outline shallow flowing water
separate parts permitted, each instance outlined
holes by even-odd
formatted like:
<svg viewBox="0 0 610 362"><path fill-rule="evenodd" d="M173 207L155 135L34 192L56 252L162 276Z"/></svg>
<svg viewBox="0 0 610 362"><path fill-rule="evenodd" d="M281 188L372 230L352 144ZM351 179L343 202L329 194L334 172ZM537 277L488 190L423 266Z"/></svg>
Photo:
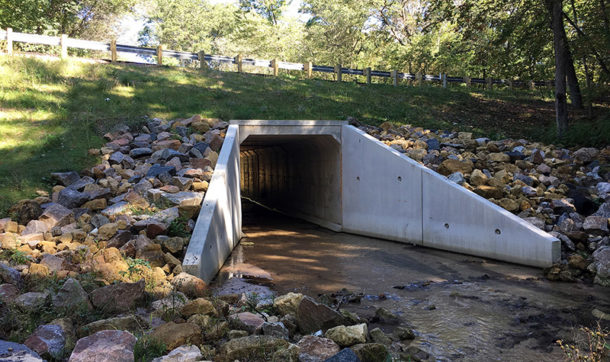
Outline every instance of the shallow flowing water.
<svg viewBox="0 0 610 362"><path fill-rule="evenodd" d="M345 304L344 308L364 317L372 317L377 307L383 307L397 314L416 331L417 337L412 343L441 360L521 360L554 361L561 360L563 355L555 343L556 339L572 339L580 325L593 325L597 322L590 312L595 308L610 312L610 289L582 284L550 282L544 279L541 270L512 264L343 233L336 233L306 222L278 215L248 203L244 206L243 230L246 236L228 259L216 280L217 291L224 293L255 289L262 296L270 289L279 294L295 291L315 297L336 292L345 288L352 292L364 294L359 304ZM391 332L391 327L379 325L386 333ZM602 321L603 326L608 327L607 321Z"/></svg>

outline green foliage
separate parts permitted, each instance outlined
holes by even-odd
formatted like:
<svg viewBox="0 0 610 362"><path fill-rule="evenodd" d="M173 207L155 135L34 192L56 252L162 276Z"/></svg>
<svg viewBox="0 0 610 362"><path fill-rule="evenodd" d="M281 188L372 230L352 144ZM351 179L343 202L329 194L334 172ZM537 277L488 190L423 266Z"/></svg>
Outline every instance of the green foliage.
<svg viewBox="0 0 610 362"><path fill-rule="evenodd" d="M147 269L151 269L151 266L149 262L143 259L127 257L125 260L128 266L128 271L120 271L119 274L124 277L126 276L129 280L136 281L134 278L139 280Z"/></svg>
<svg viewBox="0 0 610 362"><path fill-rule="evenodd" d="M170 223L170 224L167 231L169 236L188 237L190 236L190 232L188 232L187 227L188 218L180 217L178 217Z"/></svg>
<svg viewBox="0 0 610 362"><path fill-rule="evenodd" d="M5 249L7 250L2 250L2 252L0 252L0 258L9 261L9 263L16 265L26 264L27 262L31 261L31 257L19 250L15 249Z"/></svg>
<svg viewBox="0 0 610 362"><path fill-rule="evenodd" d="M134 347L134 360L137 362L147 362L164 355L166 351L166 345L160 341L154 339L149 336L151 335L143 335L138 338L136 343Z"/></svg>
<svg viewBox="0 0 610 362"><path fill-rule="evenodd" d="M120 16L129 11L136 4L137 0L56 0L52 1L44 0L0 0L0 28L12 27L16 31L50 35L67 34L72 37L80 36L91 39L106 39L114 30L114 26L118 21Z"/></svg>

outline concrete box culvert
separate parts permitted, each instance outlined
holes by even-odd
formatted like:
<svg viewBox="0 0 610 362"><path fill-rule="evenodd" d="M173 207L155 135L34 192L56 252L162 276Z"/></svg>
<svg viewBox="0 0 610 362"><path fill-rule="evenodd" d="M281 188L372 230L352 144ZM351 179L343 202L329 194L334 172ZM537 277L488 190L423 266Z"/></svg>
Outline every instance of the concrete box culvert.
<svg viewBox="0 0 610 362"><path fill-rule="evenodd" d="M540 267L549 266L560 259L560 241L505 210L458 185L378 141L360 130L341 121L255 121L231 121L219 158L183 263L184 270L209 282L214 277L241 237L241 197L247 197L269 207L336 231L341 231Z"/></svg>

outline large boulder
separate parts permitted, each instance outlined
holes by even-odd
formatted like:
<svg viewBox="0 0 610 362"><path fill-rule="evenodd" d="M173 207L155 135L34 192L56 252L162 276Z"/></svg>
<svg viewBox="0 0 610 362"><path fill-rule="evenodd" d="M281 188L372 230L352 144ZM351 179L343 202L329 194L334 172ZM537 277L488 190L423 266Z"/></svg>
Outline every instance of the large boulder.
<svg viewBox="0 0 610 362"><path fill-rule="evenodd" d="M31 220L35 220L39 218L43 212L41 206L36 202L32 200L21 200L10 208L7 213L12 216L15 221L22 225L28 224Z"/></svg>
<svg viewBox="0 0 610 362"><path fill-rule="evenodd" d="M51 203L53 204L48 205L45 210L39 218L39 220L45 223L48 227L50 229L54 227L61 227L69 224L74 222L74 215L72 211L60 204L56 203Z"/></svg>
<svg viewBox="0 0 610 362"><path fill-rule="evenodd" d="M282 315L291 314L296 315L297 310L300 303L304 296L303 294L290 292L290 293L276 297L274 300L273 305L276 311L277 311Z"/></svg>
<svg viewBox="0 0 610 362"><path fill-rule="evenodd" d="M167 355L153 359L153 362L192 362L204 360L200 350L197 346L193 345L189 346L185 345L177 348L173 350Z"/></svg>
<svg viewBox="0 0 610 362"><path fill-rule="evenodd" d="M273 354L277 351L288 347L290 343L283 339L261 335L253 335L230 340L222 345L220 351L221 355L227 360L231 360L232 361L237 359L242 360L270 360Z"/></svg>
<svg viewBox="0 0 610 362"><path fill-rule="evenodd" d="M134 362L134 355L133 351L136 343L136 338L130 333L125 331L109 330L105 330L83 338L79 339L69 359L69 362L87 362L91 361L102 362Z"/></svg>
<svg viewBox="0 0 610 362"><path fill-rule="evenodd" d="M362 362L384 362L390 359L390 355L387 349L383 344L373 343L366 343L352 346L351 348Z"/></svg>
<svg viewBox="0 0 610 362"><path fill-rule="evenodd" d="M460 172L463 174L468 174L472 172L473 168L473 163L470 161L461 161L453 159L447 159L441 163L438 169L439 173L446 176L456 172Z"/></svg>
<svg viewBox="0 0 610 362"><path fill-rule="evenodd" d="M229 318L230 324L234 329L238 329L246 331L250 333L254 333L259 330L265 322L265 321L260 315L249 312L242 312L230 316Z"/></svg>
<svg viewBox="0 0 610 362"><path fill-rule="evenodd" d="M52 299L54 308L81 309L79 308L91 309L92 307L87 294L78 281L72 278L68 278L64 283L57 293Z"/></svg>
<svg viewBox="0 0 610 362"><path fill-rule="evenodd" d="M314 362L323 361L335 355L340 351L340 347L336 343L329 339L310 335L306 335L296 344L299 348L299 361L304 362Z"/></svg>
<svg viewBox="0 0 610 362"><path fill-rule="evenodd" d="M150 335L151 339L164 343L168 352L184 344L193 344L198 345L203 343L201 329L197 325L190 323L182 323L178 324L173 322L168 322L156 328Z"/></svg>
<svg viewBox="0 0 610 362"><path fill-rule="evenodd" d="M40 326L25 340L24 344L45 358L60 359L62 354L63 354L66 343L66 333L60 325L50 324Z"/></svg>
<svg viewBox="0 0 610 362"><path fill-rule="evenodd" d="M325 337L330 339L342 347L348 347L360 343L366 343L367 336L368 332L367 325L364 323L356 325L350 326L345 326L341 325L330 329L325 333Z"/></svg>
<svg viewBox="0 0 610 362"><path fill-rule="evenodd" d="M588 267L591 271L596 273L594 281L597 284L610 287L610 246L603 246L596 250L593 254L593 262Z"/></svg>
<svg viewBox="0 0 610 362"><path fill-rule="evenodd" d="M32 362L43 361L37 353L25 345L7 341L0 340L0 361L17 361Z"/></svg>
<svg viewBox="0 0 610 362"><path fill-rule="evenodd" d="M313 299L309 297L304 297L299 304L296 315L297 324L302 333L307 334L315 332L319 330L325 330L339 325L344 324L344 318L342 314L334 310L323 304L317 302Z"/></svg>
<svg viewBox="0 0 610 362"><path fill-rule="evenodd" d="M137 335L142 334L148 327L148 322L143 318L137 315L128 315L95 321L83 326L76 332L79 337L84 337L98 332L104 330L125 330Z"/></svg>
<svg viewBox="0 0 610 362"><path fill-rule="evenodd" d="M141 280L136 283L122 283L98 288L91 292L90 297L92 304L97 308L110 313L115 312L120 313L135 309L136 305L143 298L145 287L145 280Z"/></svg>
<svg viewBox="0 0 610 362"><path fill-rule="evenodd" d="M207 315L216 315L217 313L215 308L213 304L208 300L204 298L198 298L185 304L180 310L181 315L186 318L196 314Z"/></svg>
<svg viewBox="0 0 610 362"><path fill-rule="evenodd" d="M172 279L171 284L175 287L177 291L181 292L192 298L196 298L205 296L205 292L207 288L206 283L201 279L190 274L184 272L177 275Z"/></svg>

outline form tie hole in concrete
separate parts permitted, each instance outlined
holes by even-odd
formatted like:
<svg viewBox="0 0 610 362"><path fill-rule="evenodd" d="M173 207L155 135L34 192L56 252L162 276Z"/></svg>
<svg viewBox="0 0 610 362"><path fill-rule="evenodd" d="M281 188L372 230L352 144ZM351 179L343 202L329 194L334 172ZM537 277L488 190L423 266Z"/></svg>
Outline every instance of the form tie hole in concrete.
<svg viewBox="0 0 610 362"><path fill-rule="evenodd" d="M495 233L498 235L502 234L501 233L501 230L499 229L495 229Z"/></svg>
<svg viewBox="0 0 610 362"><path fill-rule="evenodd" d="M399 177L397 178L400 183L402 181L402 177L401 176L397 176Z"/></svg>
<svg viewBox="0 0 610 362"><path fill-rule="evenodd" d="M360 181L360 177L358 175L356 178L357 181Z"/></svg>
<svg viewBox="0 0 610 362"><path fill-rule="evenodd" d="M447 223L445 223L444 226L447 230L449 228L449 224Z"/></svg>

